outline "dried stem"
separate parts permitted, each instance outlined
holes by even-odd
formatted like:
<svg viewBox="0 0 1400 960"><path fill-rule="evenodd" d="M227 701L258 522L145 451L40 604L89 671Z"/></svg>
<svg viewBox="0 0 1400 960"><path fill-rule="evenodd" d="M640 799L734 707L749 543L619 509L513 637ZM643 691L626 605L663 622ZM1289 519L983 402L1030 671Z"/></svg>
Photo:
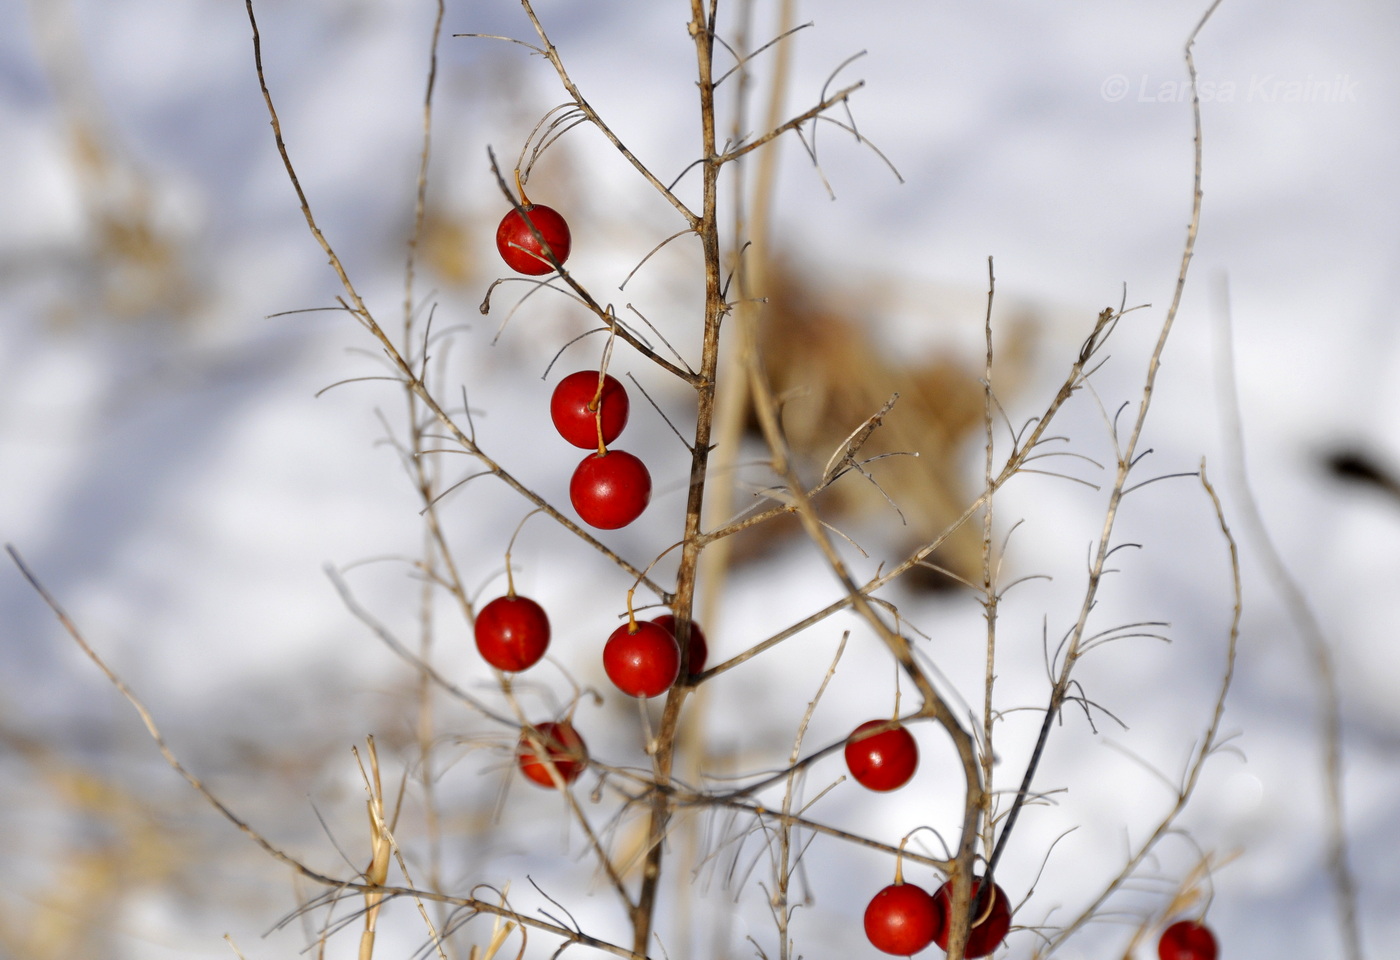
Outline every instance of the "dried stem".
<svg viewBox="0 0 1400 960"><path fill-rule="evenodd" d="M698 537L704 501L706 474L711 445L721 322L728 309L722 292L721 261L717 213L719 164L708 160L701 166L702 198L700 217L691 221L701 240L705 279L705 298L700 369L694 382L697 398L697 414L682 547L672 608L681 645L681 675L688 674L690 624L693 608L700 548ZM641 890L633 916L634 951L645 954L650 938L664 848L663 843L671 813L671 800L663 788L653 796L648 831L648 853L643 869ZM714 156L716 139L713 75L713 7L708 17L702 0L691 0L690 35L695 43L703 156L710 158ZM654 765L657 786L664 788L669 784L681 711L691 688L687 682L675 685L667 695L658 733Z"/></svg>
<svg viewBox="0 0 1400 960"><path fill-rule="evenodd" d="M859 82L827 94L802 113L778 119L787 61L780 59L764 134L718 146L715 88L726 76L714 74L718 0L690 0L689 34L695 48L700 155L682 174L700 178L698 207L691 207L634 155L582 96L529 1L519 0L541 43L527 46L549 60L570 100L546 114L523 145L513 190L491 155L492 170L504 195L519 211L530 166L565 132L583 121L595 127L683 219L686 232L699 239L705 294L698 332L699 363L694 368L659 355L544 249L555 270L521 298L547 288L582 304L617 338L696 391L696 417L677 567L670 590L647 578L654 565L634 564L595 539L488 456L435 398L428 385L431 315L416 335L414 301L416 259L426 217L434 90L445 3L437 0L423 112L423 134L411 236L404 270L402 343L395 343L371 314L313 215L286 147L266 78L252 0L245 0L252 33L255 68L278 151L310 231L342 284L344 306L373 336L405 394L409 427L406 441L395 442L424 506L418 649L411 651L356 603L341 578L331 575L348 608L418 672L417 740L429 823L429 892L415 889L387 816L373 740L366 775L372 860L355 882L310 870L241 821L178 762L143 705L92 649L11 548L11 557L77 643L135 708L168 763L226 818L299 876L329 888L303 910L332 909L347 897L363 897L361 960L371 960L382 905L398 897L414 897L437 949L465 918L487 913L561 938L558 954L578 943L618 956L644 958L652 947L668 832L677 810L704 807L743 813L768 840L775 881L768 897L780 938L778 960L791 960L792 880L806 848L799 836L818 835L884 852L948 873L952 885L948 956L961 959L976 909L970 896L980 858L985 856L984 889L988 889L1021 811L1029 799L1051 726L1073 696L1075 664L1102 638L1087 627L1111 556L1118 511L1130 485L1163 351L1179 308L1201 216L1201 114L1191 47L1220 2L1209 7L1185 44L1195 130L1193 207L1174 292L1149 360L1137 413L1123 443L1115 428L1116 467L1077 619L1068 632L1034 749L1004 819L992 809L998 605L1002 588L993 540L995 494L1043 453L1050 423L1092 373L1123 308L1101 313L1044 414L1014 436L1001 470L995 470L992 307L996 280L989 257L982 425L986 435L982 492L945 530L890 569L858 583L813 500L848 470L865 471L858 452L883 425L894 398L838 445L816 485L804 484L781 426L779 406L758 356L754 325L767 262L766 230L776 151L766 153L752 199L757 256L752 268L743 262L743 196L739 196L731 265L740 282L738 365L729 368L737 393L751 402L779 481L771 508L704 530L708 472L716 437L733 446L735 434L716 430L722 324L731 311L720 238L719 185L723 168L793 132L816 162L816 124L829 120L863 142L848 109ZM630 948L588 936L575 926L530 919L501 902L449 896L439 890L437 811L433 795L434 685L462 701L489 721L522 733L542 757L549 752L517 701L509 678L500 679L500 691L515 716L505 714L450 682L433 664L433 598L438 585L454 596L468 625L475 615L436 509L445 493L430 440L451 441L507 486L649 590L675 614L683 677L689 673L690 635L704 550L726 551L728 536L786 514L795 515L840 587L839 599L667 693L649 750L651 769L646 773L589 761L600 780L596 793L620 799L619 823L636 810L646 811L639 880L628 876L628 859L615 858L556 769L555 784L630 922ZM798 796L809 766L841 748L838 742L801 756L808 725L837 665L834 661L799 723L791 755L781 770L734 790L692 789L675 772L687 698L693 689L844 609L853 609L883 643L917 692L918 704L904 721L934 721L948 733L959 759L965 790L959 840L942 861L898 848L810 820ZM987 630L981 726L914 652L894 608L875 593L928 559L954 530L981 514L981 595ZM1202 466L1201 477L1230 549L1236 596L1225 677L1206 734L1180 783L1175 804L1087 912L1046 942L1047 953L1069 936L1129 879L1179 815L1218 739L1224 703L1232 678L1241 604L1236 546ZM1338 709L1329 653L1323 642L1314 655L1327 680L1324 693L1335 831L1341 832ZM1334 865L1354 960L1359 958L1352 885L1342 844L1334 840ZM778 810L756 802L757 792L782 784ZM455 908L448 923L428 919L428 902ZM784 28L767 48L792 34L792 3L784 1ZM749 56L735 53L742 104ZM397 858L406 886L388 885L388 870ZM349 921L338 918L322 927L320 942ZM493 954L513 929L508 923L491 941ZM848 123L827 115L844 106Z"/></svg>
<svg viewBox="0 0 1400 960"><path fill-rule="evenodd" d="M963 823L953 878L955 908L965 909L971 889L972 867L975 859L981 812L986 805L975 741L940 694L913 655L907 639L892 630L876 610L864 589L855 583L818 516L797 473L779 424L777 403L757 361L749 369L749 387L757 419L772 456L772 469L783 481L808 538L819 548L828 566L842 586L846 600L874 630L919 691L921 704L916 716L933 717L949 733L962 766L966 785ZM955 924L949 940L950 955L959 957L967 932ZM745 353L757 357L756 345L750 344Z"/></svg>
<svg viewBox="0 0 1400 960"><path fill-rule="evenodd" d="M983 749L981 754L982 776L989 806L982 811L984 832L982 842L984 849L992 849L994 822L990 799L994 794L994 763L993 734L995 714L993 709L996 659L996 632L999 596L993 573L993 541L994 497L988 494L983 511L982 547L982 599L986 629L986 645L982 723ZM992 257L988 257L988 287L986 312L984 320L985 352L983 389L984 465L984 489L992 490L994 455L994 416L995 402L992 381L994 355L992 313L995 291L995 277Z"/></svg>
<svg viewBox="0 0 1400 960"><path fill-rule="evenodd" d="M1220 530L1228 549L1234 603L1227 637L1224 674L1206 730L1179 783L1172 804L1151 833L1134 851L1121 869L1104 887L1099 895L1075 918L1037 950L1036 957L1048 956L1076 931L1095 917L1109 897L1123 886L1136 872L1160 841L1170 833L1194 791L1206 762L1221 746L1220 729L1226 700L1235 672L1243 598L1238 546L1225 518L1224 511L1216 491L1208 479L1203 461L1199 473L1199 480L1211 502Z"/></svg>
<svg viewBox="0 0 1400 960"><path fill-rule="evenodd" d="M331 886L339 886L340 882L304 866L300 861L274 846L213 794L199 779L186 769L171 750L149 710L131 689L89 644L71 619L28 567L17 550L7 543L6 550L22 575L54 614L64 629L84 653L134 709L165 760L178 774L225 818L276 860L295 869L309 879Z"/></svg>
<svg viewBox="0 0 1400 960"><path fill-rule="evenodd" d="M832 679L846 646L848 634L843 636L830 665L799 723L788 762L789 768L783 793L780 826L777 832L778 862L775 872L773 893L769 903L778 929L780 960L789 960L791 953L789 927L792 911L789 901L789 889L795 861L793 851L793 807L800 781L801 768L798 763L804 738L816 708Z"/></svg>
<svg viewBox="0 0 1400 960"><path fill-rule="evenodd" d="M441 563L446 569L446 580L468 623L474 621L474 611L460 580L457 567L445 538L437 511L437 479L431 458L424 455L425 439L418 401L412 389L406 387L404 396L409 437L405 463L424 506L423 554L421 563L425 570L436 570ZM403 314L404 353L409 353L414 333L414 292L416 257L425 224L433 123L433 100L438 68L438 51L445 11L445 0L437 0L429 49L429 66L423 99L422 142L415 194L414 226L409 239L405 267ZM441 827L435 788L436 773L433 754L435 739L434 688L428 672L418 671L416 691L419 788L422 792L428 856L427 881L432 890L441 890ZM419 599L419 658L426 663L432 663L434 633L433 628L436 592L433 578L425 577ZM426 373L429 343L426 330L423 339L419 378Z"/></svg>
<svg viewBox="0 0 1400 960"><path fill-rule="evenodd" d="M699 229L703 216L695 214L628 149L582 95L570 77L557 50L549 38L534 10L530 0L520 0L522 7L543 44L542 52L554 68L562 85L568 93L577 107L587 118L614 146L646 181L673 205L694 229ZM692 20L692 31L696 21L704 25L704 19ZM712 103L712 85L710 93Z"/></svg>
<svg viewBox="0 0 1400 960"><path fill-rule="evenodd" d="M489 457L437 402L420 376L373 317L345 270L343 264L319 228L289 156L263 69L260 38L251 0L245 0L252 31L255 67L261 91L268 111L276 145L310 231L326 255L349 299L351 311L374 337L407 389L411 390L461 447L480 461L487 472L495 476L579 538L606 556L617 565L643 582L666 603L671 595L643 576L642 572L569 519Z"/></svg>
<svg viewBox="0 0 1400 960"><path fill-rule="evenodd" d="M222 816L273 858L291 868L300 876L336 891L336 895L363 895L373 898L374 909L390 900L404 897L469 909L475 912L501 916L559 937L566 943L590 946L615 956L644 960L644 955L566 927L521 915L505 907L471 897L460 897L374 881L378 871L363 881L338 879L317 871L270 843L264 836L236 814L183 765L171 750L149 710L125 682L88 643L77 627L24 562L15 547L7 545L6 550L26 580L54 614L71 638L134 709L168 765L174 770ZM383 825L382 816L374 822Z"/></svg>
<svg viewBox="0 0 1400 960"><path fill-rule="evenodd" d="M1103 525L1090 569L1088 581L1077 619L1070 631L1058 676L1054 683L1036 744L996 846L987 864L987 876L993 875L1026 799L1031 795L1031 784L1042 757L1050 729L1058 716L1071 688L1071 674L1082 652L1089 617L1096 604L1100 585L1107 569L1106 560L1112 550L1112 535L1129 474L1137 459L1137 448L1147 419L1162 355L1179 308L1199 227L1201 212L1202 137L1200 101L1192 49L1197 37L1222 0L1215 0L1190 34L1185 45L1184 56L1191 84L1194 133L1193 186L1191 212L1172 302L1168 308L1149 360L1143 391L1127 442L1118 451L1115 479L1109 492Z"/></svg>

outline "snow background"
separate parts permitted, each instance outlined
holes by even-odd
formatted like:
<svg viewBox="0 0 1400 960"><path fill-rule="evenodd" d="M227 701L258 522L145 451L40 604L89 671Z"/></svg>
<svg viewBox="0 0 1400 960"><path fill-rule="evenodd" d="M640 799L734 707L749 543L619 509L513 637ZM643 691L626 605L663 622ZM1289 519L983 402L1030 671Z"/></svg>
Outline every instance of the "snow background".
<svg viewBox="0 0 1400 960"><path fill-rule="evenodd" d="M366 335L341 313L271 314L332 304L339 286L307 232L269 137L240 4L72 3L69 68L89 71L93 114L120 163L147 176L153 217L198 295L165 311L105 309L62 98L40 54L32 9L0 6L0 311L0 529L147 704L186 763L270 836L329 869L344 869L312 811L319 808L356 862L364 848L360 791L347 748L369 732L403 742L411 677L343 608L322 567L417 550L417 505L374 411L398 425L402 402L387 384L320 388L374 371ZM1328 5L1226 1L1196 46L1202 80L1237 85L1234 100L1205 103L1205 211L1191 277L1145 439L1162 473L1193 469L1204 455L1222 487L1225 461L1213 371L1219 278L1228 273L1251 480L1273 534L1333 641L1346 715L1348 812L1366 941L1373 953L1400 939L1394 822L1400 809L1395 503L1326 478L1319 454L1353 440L1397 463L1394 317L1400 10L1360 0ZM1017 398L1021 417L1043 405L1096 312L1122 297L1153 307L1130 316L1098 385L1107 405L1136 399L1151 338L1170 298L1189 209L1191 130L1180 49L1202 5L1082 3L1072 13L1031 3L852 5L805 2L789 103L804 109L835 65L861 49L856 119L907 179L899 186L871 153L823 131L823 171L838 196L833 204L793 141L785 146L775 234L822 282L890 288L872 334L894 344L978 350L987 254L995 256L999 303L1033 305L1044 322L1044 378ZM77 850L125 849L108 816L59 799L55 770L85 770L119 787L160 829L102 925L101 956L228 956L227 931L250 958L291 955L305 943L295 928L257 939L295 900L287 873L239 838L165 769L134 718L12 570L0 578L0 706L12 839L0 891L9 918L73 883ZM266 67L295 163L323 228L379 315L397 322L417 154L430 5L363 1L268 3L259 8ZM1240 666L1225 722L1244 757L1218 756L1186 820L1198 847L1241 856L1216 876L1210 917L1228 956L1339 956L1323 858L1315 681L1292 624L1248 551ZM537 420L543 369L572 326L544 309L522 314L490 348L503 309L477 314L499 200L484 164L487 144L508 164L533 119L561 98L550 71L515 46L444 38L435 132L432 196L476 233L477 273L460 289L440 283L438 323L470 325L452 354L451 379L468 385L482 443L549 498L562 502L570 460ZM1121 535L1142 544L1104 595L1104 620L1170 620L1173 646L1122 646L1084 664L1084 683L1132 729L1105 735L1175 772L1202 728L1218 681L1229 608L1223 546L1195 482L1173 481L1128 502ZM541 2L538 9L582 90L640 157L672 176L694 156L686 13L675 4ZM1053 839L1072 823L1018 923L1070 910L1121 861L1127 823L1148 823L1164 791L1070 718L1039 784L1072 787L1058 808L1026 817L1003 883L1023 895ZM688 295L667 285L686 254L672 249L622 294L610 288L676 221L595 135L576 130L531 185L572 197L580 277L659 316ZM1002 629L1027 657L1006 666L1007 703L1036 704L1040 622L1062 630L1075 610L1082 558L1101 521L1102 499L1065 483L1030 477L1001 500L1001 517L1027 518L1011 549L1017 574L1054 573L1015 596ZM775 760L849 619L826 630L820 657L788 651L741 675L708 704L715 743L751 768ZM501 827L456 823L452 853L464 883L534 876L587 883L587 862L558 866L557 800L516 787ZM518 585L553 609L582 610L569 632L602 637L628 583L536 520L517 543ZM731 653L832 598L829 576L802 550L732 582L711 641ZM794 932L807 957L871 950L858 932L861 903L888 878L888 861L835 849ZM872 802L849 784L832 795L823 817L895 837L921 822L949 823L935 745L906 796ZM868 637L856 636L810 736L828 743L888 699L888 676ZM456 505L469 581L487 589L522 510L509 496L482 489ZM411 630L415 589L400 566L375 563L348 575L359 599L399 629ZM441 799L488 812L503 779L501 757L457 746ZM734 912L714 881L700 906L726 921L697 935L697 948L750 956L742 937L773 938L760 901ZM904 613L934 638L981 636L975 602L902 598ZM518 9L505 2L451 7L444 32L529 33ZM1127 942L1130 921L1094 926L1060 955L1103 957ZM1339 82L1335 103L1270 100L1266 80ZM685 471L673 441L650 516L675 515ZM610 897L565 900L591 932L618 933ZM443 618L444 664L479 672L466 632ZM408 956L422 929L401 905L380 955ZM1096 409L1065 412L1087 454L1108 449ZM675 532L633 529L608 540L650 558ZM667 429L654 417L628 428L631 447L667 450ZM937 657L952 677L975 666L976 650L950 643ZM1164 845L1160 874L1180 877L1195 847ZM1118 904L1132 916L1160 908L1166 885ZM595 719L599 732L624 730L623 705L609 703ZM1010 720L1001 746L1013 756L1032 725ZM674 414L684 399L635 370ZM442 728L484 729L445 707ZM1028 956L1034 938L1021 933L1008 953Z"/></svg>

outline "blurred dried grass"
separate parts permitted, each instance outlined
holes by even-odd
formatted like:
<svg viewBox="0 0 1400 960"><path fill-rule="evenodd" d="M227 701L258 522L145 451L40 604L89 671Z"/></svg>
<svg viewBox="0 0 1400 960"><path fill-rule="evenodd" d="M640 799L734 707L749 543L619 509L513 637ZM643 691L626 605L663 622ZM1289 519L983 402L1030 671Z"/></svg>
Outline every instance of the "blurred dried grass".
<svg viewBox="0 0 1400 960"><path fill-rule="evenodd" d="M783 423L789 444L817 472L849 436L897 393L898 400L860 452L868 478L850 472L821 496L824 514L838 526L858 532L868 526L901 531L879 547L903 556L933 539L964 511L980 490L970 454L983 441L984 369L946 351L893 356L882 347L876 326L883 305L861 300L779 262L767 270L765 303L758 321L759 350L776 395L784 401ZM1015 385L1025 382L1034 357L1038 326L1034 317L1023 314L999 325L993 377L1002 398L1015 394ZM930 560L965 580L980 578L981 530L964 524ZM760 554L774 541L768 524L740 544L736 560ZM953 585L948 576L927 568L921 584L932 589ZM786 529L796 534L796 522L787 522Z"/></svg>
<svg viewBox="0 0 1400 960"><path fill-rule="evenodd" d="M40 864L41 886L27 889L23 897L0 901L0 954L15 960L53 960L111 955L114 931L122 929L124 909L141 892L171 887L184 869L190 866L191 851L172 833L151 804L116 780L97 771L90 763L65 757L55 746L2 729L0 739L7 751L24 760L26 786L39 794L44 810L61 817L68 828L47 833L42 839L14 837L9 852L22 858L41 843L50 862Z"/></svg>
<svg viewBox="0 0 1400 960"><path fill-rule="evenodd" d="M71 281L65 284L65 296L50 307L50 317L59 326L94 317L122 322L149 319L178 323L188 320L201 302L186 254L187 242L169 216L163 214L151 175L125 150L113 125L106 120L106 108L81 43L76 14L70 0L34 0L30 3L36 49L53 91L55 113L63 127L84 229L78 250L60 252Z"/></svg>

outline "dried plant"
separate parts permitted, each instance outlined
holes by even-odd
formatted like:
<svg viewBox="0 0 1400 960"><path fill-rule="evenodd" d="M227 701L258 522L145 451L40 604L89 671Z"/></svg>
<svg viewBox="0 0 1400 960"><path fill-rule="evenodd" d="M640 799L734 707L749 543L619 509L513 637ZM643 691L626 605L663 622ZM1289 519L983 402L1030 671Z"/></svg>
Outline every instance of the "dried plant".
<svg viewBox="0 0 1400 960"><path fill-rule="evenodd" d="M884 161L854 121L857 92L842 63L806 108L784 116L788 51L802 33L787 3L780 29L752 44L744 28L721 29L719 1L690 0L688 32L694 46L699 154L686 169L661 173L631 148L584 96L531 0L519 0L529 39L460 34L452 42L518 44L553 70L563 96L519 147L488 153L502 208L527 215L529 174L572 137L600 136L633 172L636 189L657 193L676 220L622 284L667 245L681 247L703 295L680 328L652 326L647 304L620 311L531 224L551 270L537 278L490 284L481 312L513 316L548 307L586 318L601 374L623 354L689 391L693 414L677 418L666 401L656 403L687 451L687 477L680 516L643 522L676 535L650 555L590 529L524 479L517 448L488 449L473 423L476 393L453 379L445 357L455 336L420 299L418 272L445 229L430 188L434 99L445 6L437 2L422 109L422 147L399 318L392 325L373 310L318 221L281 129L252 0L246 0L257 75L279 153L309 229L343 287L338 304L367 334L405 406L383 423L421 504L422 543L411 569L421 581L415 640L405 640L360 602L341 571L331 575L349 610L407 665L415 730L396 790L373 738L361 766L370 830L349 852L350 870L322 870L273 844L217 797L168 750L155 720L14 555L74 638L136 708L171 766L264 850L312 886L284 923L309 922L308 949L319 955L358 928L360 960L372 958L383 917L411 898L424 931L421 955L489 957L587 947L620 957L688 956L697 951L694 927L724 920L692 916L687 890L696 877L719 879L732 900L764 903L773 931L747 938L758 957L810 956L799 920L813 865L853 849L886 858L898 881L917 868L947 881L946 954L959 960L992 906L974 891L1004 880L1016 909L1010 943L1017 955L1051 956L1150 870L1157 845L1174 833L1206 763L1227 743L1220 724L1234 669L1241 606L1237 546L1203 463L1197 471L1202 507L1217 519L1233 581L1233 616L1221 628L1220 687L1180 776L1167 778L1172 798L1074 917L1034 922L1026 903L1040 882L1006 866L1019 823L1057 790L1042 783L1046 743L1071 711L1112 716L1080 683L1080 663L1115 640L1160 635L1158 622L1102 622L1101 595L1125 544L1117 524L1132 495L1166 476L1146 473L1143 439L1162 355L1179 307L1201 217L1201 104L1193 99L1196 145L1190 216L1172 301L1162 312L1136 397L1109 411L1094 382L1129 306L1126 299L1086 320L1078 353L1062 358L1059 388L1038 401L1019 385L1039 348L1028 324L994 332L996 276L989 259L982 364L973 370L946 359L898 363L881 354L850 315L806 293L769 235L773 150L781 139L799 141L818 175L830 134L846 135ZM639 751L588 737L586 717L616 692L599 693L557 661L547 677L485 669L466 679L445 664L438 635L447 620L471 628L481 610L480 557L503 558L509 597L520 546L464 540L446 504L488 483L511 493L532 533L583 546L597 570L631 583L610 602L634 629L651 607L670 611L680 654L679 677L657 706L641 703L624 719ZM890 837L828 817L838 785L816 777L817 765L848 743L813 733L853 631L880 641L897 680L881 731L904 725L927 741L940 729L956 756L957 820ZM1046 644L1042 703L1009 705L997 684L1006 656L998 618L1008 590L1005 519L997 512L1004 487L1027 474L1067 475L1060 455L1091 466L1102 511L1072 615ZM585 927L560 876L508 874L489 857L466 880L447 848L463 814L445 790L460 748L490 747L511 766L519 750L544 761L574 853L591 863L595 886L626 923ZM690 635L722 605L736 541L779 538L799 530L822 560L834 598L697 670ZM816 690L792 715L764 718L785 728L782 752L739 757L707 738L708 690L741 682L751 664L808 641L836 614L848 614ZM930 574L977 601L986 618L979 678L959 686L899 609L891 587ZM1220 860L1207 853L1156 910L1138 916L1124 955L1172 914L1194 909ZM1101 403L1112 460L1101 465L1066 442L1065 409ZM849 545L848 527L885 522L896 559L870 562ZM1029 709L1039 717L1031 748L1000 748L1008 715ZM738 466L745 424L761 441L760 479L741 489ZM762 64L772 68L765 122L746 132ZM588 744L562 745L540 726L545 720L573 722ZM982 477L964 477L958 459L971 438L982 440ZM532 913L510 898L530 884L548 905ZM1193 45L1219 0L1186 39L1185 64L1194 90ZM502 803L490 829L510 830L514 809ZM1014 421L1012 403L1036 414Z"/></svg>

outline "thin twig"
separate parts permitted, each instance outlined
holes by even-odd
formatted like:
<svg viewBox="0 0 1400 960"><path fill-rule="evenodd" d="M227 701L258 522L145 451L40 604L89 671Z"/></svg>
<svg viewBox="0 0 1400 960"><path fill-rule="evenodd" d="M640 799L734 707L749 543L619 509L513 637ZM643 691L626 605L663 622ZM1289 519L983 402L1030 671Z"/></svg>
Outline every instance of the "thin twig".
<svg viewBox="0 0 1400 960"><path fill-rule="evenodd" d="M480 460L489 471L564 527L632 575L641 577L639 570L561 513L485 454L440 405L394 343L375 320L348 276L341 261L319 228L291 161L282 133L263 69L260 38L251 0L245 0L252 31L256 73L270 119L278 152L295 191L310 231L322 249L340 280L352 306L351 311L376 339L388 360L403 376L407 385L434 416L462 447ZM642 582L665 602L671 595L644 577Z"/></svg>
<svg viewBox="0 0 1400 960"><path fill-rule="evenodd" d="M1113 548L1112 535L1129 473L1136 460L1138 444L1144 429L1162 356L1180 305L1200 223L1202 200L1202 131L1200 101L1192 49L1197 37L1221 2L1214 0L1189 36L1184 48L1184 57L1191 84L1194 132L1193 184L1191 212L1172 301L1168 308L1150 357L1141 399L1129 436L1118 456L1116 476L1110 491L1103 524L1078 617L1070 632L1059 674L1052 689L1039 734L1016 797L987 866L987 876L993 875L1013 830L1018 815L1030 793L1031 784L1043 754L1049 731L1070 691L1072 672L1079 659L1089 617L1096 605L1099 587L1106 572L1106 560ZM1103 317L1101 327L1110 318Z"/></svg>
<svg viewBox="0 0 1400 960"><path fill-rule="evenodd" d="M1037 950L1036 957L1047 956L1079 929L1098 915L1105 902L1133 876L1161 840L1171 832L1195 789L1207 760L1222 746L1220 731L1226 700L1234 678L1243 606L1243 591L1238 546L1226 520L1222 504L1206 473L1205 464L1202 460L1198 478L1210 501L1219 527L1228 549L1233 597L1232 613L1227 636L1224 673L1206 730L1175 791L1172 804L1149 835L1141 842L1120 870L1104 887L1098 896L1073 920L1067 924Z"/></svg>

